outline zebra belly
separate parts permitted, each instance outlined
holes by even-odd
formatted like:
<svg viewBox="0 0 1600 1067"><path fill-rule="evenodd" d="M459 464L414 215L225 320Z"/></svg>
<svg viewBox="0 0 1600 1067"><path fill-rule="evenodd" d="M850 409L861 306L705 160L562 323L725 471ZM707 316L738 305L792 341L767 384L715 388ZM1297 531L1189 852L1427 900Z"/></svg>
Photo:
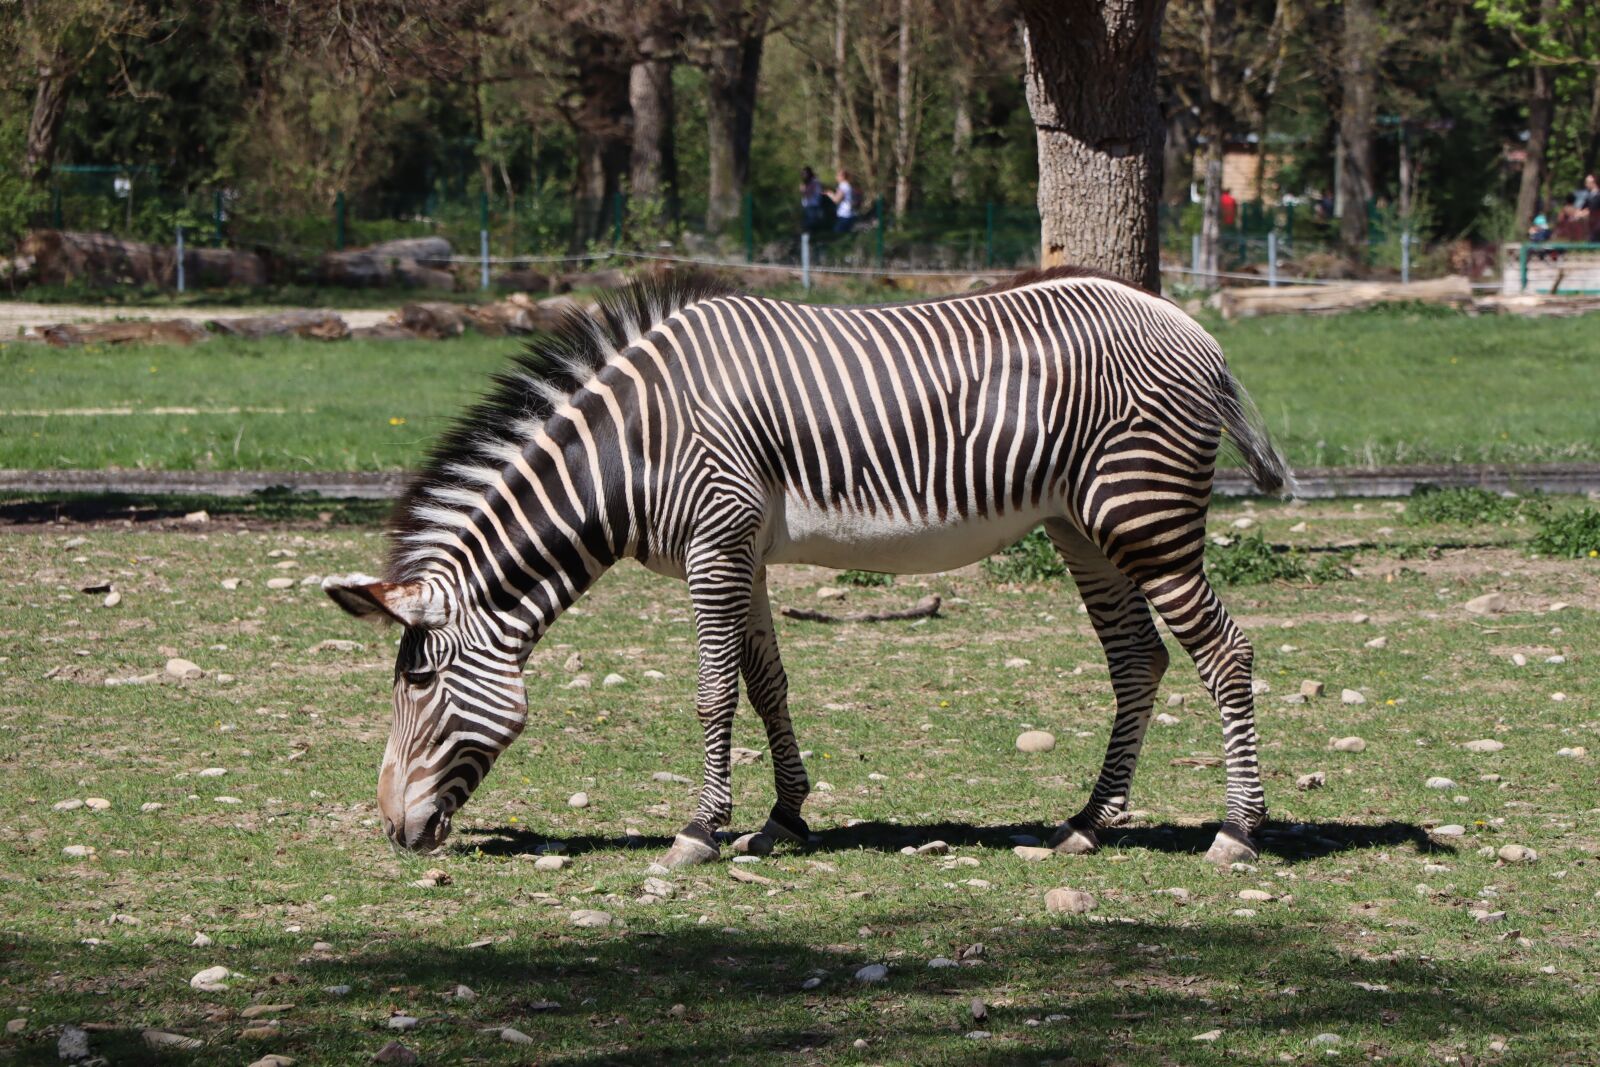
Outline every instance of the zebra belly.
<svg viewBox="0 0 1600 1067"><path fill-rule="evenodd" d="M825 508L790 498L783 501L782 510L770 518L759 544L765 544L765 563L805 563L840 569L857 569L906 574L939 572L972 564L1015 542L1057 511L1040 508L941 522L934 518L891 516Z"/></svg>

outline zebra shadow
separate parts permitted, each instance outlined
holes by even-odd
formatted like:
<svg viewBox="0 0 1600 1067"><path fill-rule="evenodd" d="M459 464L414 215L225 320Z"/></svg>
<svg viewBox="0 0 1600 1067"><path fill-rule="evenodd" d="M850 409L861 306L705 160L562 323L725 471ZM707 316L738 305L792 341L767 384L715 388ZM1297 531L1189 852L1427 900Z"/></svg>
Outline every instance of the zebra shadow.
<svg viewBox="0 0 1600 1067"><path fill-rule="evenodd" d="M898 852L941 841L951 848L977 848L1007 851L1018 845L1036 845L1047 839L1054 828L1031 823L979 825L971 822L947 821L913 824L864 821L845 826L816 829L804 851L814 853L862 851ZM1270 823L1258 834L1262 854L1290 862L1307 861L1344 852L1412 846L1419 854L1455 854L1455 848L1435 840L1420 824L1392 820L1378 823L1331 822L1315 823ZM669 835L554 835L514 826L502 825L465 831L458 846L500 856L522 856L555 853L569 855L630 850L665 850L672 843ZM1204 855L1219 828L1217 823L1197 825L1154 825L1111 828L1100 833L1102 850L1144 850L1167 853ZM731 830L719 834L725 845L745 831Z"/></svg>

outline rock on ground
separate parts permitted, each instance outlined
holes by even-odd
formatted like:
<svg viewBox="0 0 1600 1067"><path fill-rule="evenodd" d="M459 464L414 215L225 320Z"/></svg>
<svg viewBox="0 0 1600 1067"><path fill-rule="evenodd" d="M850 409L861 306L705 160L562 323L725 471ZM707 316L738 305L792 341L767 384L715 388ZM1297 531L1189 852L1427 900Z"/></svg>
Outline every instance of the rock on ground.
<svg viewBox="0 0 1600 1067"><path fill-rule="evenodd" d="M1051 913L1074 914L1085 914L1093 910L1098 905L1095 897L1087 892L1066 888L1055 888L1046 893L1045 902L1047 911Z"/></svg>
<svg viewBox="0 0 1600 1067"><path fill-rule="evenodd" d="M1030 730L1022 732L1016 739L1016 748L1020 751L1026 753L1040 753L1052 751L1056 745L1056 739L1052 733L1040 730Z"/></svg>
<svg viewBox="0 0 1600 1067"><path fill-rule="evenodd" d="M1366 703L1366 698L1363 694L1356 690L1346 688L1341 691L1341 702L1346 705L1361 705Z"/></svg>
<svg viewBox="0 0 1600 1067"><path fill-rule="evenodd" d="M1366 742L1358 736L1351 736L1342 738L1333 739L1330 743L1330 749L1343 752L1359 753L1364 751L1366 747Z"/></svg>
<svg viewBox="0 0 1600 1067"><path fill-rule="evenodd" d="M864 984L877 984L887 981L889 974L889 968L883 964L870 964L857 970L854 977L857 982Z"/></svg>

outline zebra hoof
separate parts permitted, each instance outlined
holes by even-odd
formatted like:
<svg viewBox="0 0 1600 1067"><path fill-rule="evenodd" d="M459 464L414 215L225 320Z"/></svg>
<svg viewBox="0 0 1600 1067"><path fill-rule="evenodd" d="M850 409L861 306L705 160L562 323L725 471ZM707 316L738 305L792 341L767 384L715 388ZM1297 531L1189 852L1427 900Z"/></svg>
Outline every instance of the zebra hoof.
<svg viewBox="0 0 1600 1067"><path fill-rule="evenodd" d="M1054 851L1061 854L1083 855L1095 852L1099 846L1098 838L1092 830L1075 828L1070 822L1063 824L1049 840L1048 845Z"/></svg>
<svg viewBox="0 0 1600 1067"><path fill-rule="evenodd" d="M709 842L689 833L681 833L675 836L673 844L659 862L662 867L672 869L715 862L720 858L720 851L713 840Z"/></svg>
<svg viewBox="0 0 1600 1067"><path fill-rule="evenodd" d="M805 820L797 815L790 814L774 807L761 833L777 841L785 841L798 846L808 846L811 837L809 827Z"/></svg>
<svg viewBox="0 0 1600 1067"><path fill-rule="evenodd" d="M1219 831L1205 857L1208 862L1221 867L1227 867L1236 862L1255 862L1259 857L1255 840L1243 829L1231 823L1225 823Z"/></svg>

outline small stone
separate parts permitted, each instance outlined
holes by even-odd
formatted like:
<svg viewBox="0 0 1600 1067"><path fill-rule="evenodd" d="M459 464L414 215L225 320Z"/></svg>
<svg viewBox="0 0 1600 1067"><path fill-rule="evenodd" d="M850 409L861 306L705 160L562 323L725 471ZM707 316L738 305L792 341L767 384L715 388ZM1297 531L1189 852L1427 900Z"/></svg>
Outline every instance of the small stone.
<svg viewBox="0 0 1600 1067"><path fill-rule="evenodd" d="M743 766L753 765L760 762L764 754L762 751L738 746L733 746L730 751L730 758L732 765Z"/></svg>
<svg viewBox="0 0 1600 1067"><path fill-rule="evenodd" d="M161 810L165 806L159 802L145 802L140 805L140 811L143 813L151 813Z"/></svg>
<svg viewBox="0 0 1600 1067"><path fill-rule="evenodd" d="M1004 660L1003 665L1006 669L1024 669L1031 666L1031 661L1025 658L1017 657L1011 657Z"/></svg>
<svg viewBox="0 0 1600 1067"><path fill-rule="evenodd" d="M400 1067L412 1067L420 1061L417 1054L398 1041L390 1041L372 1056L372 1063L400 1065Z"/></svg>
<svg viewBox="0 0 1600 1067"><path fill-rule="evenodd" d="M859 1038L852 1043L852 1047L859 1050L865 1049L869 1047L869 1044L865 1039Z"/></svg>
<svg viewBox="0 0 1600 1067"><path fill-rule="evenodd" d="M1087 892L1066 888L1055 888L1048 891L1045 896L1046 912L1065 914L1085 914L1095 909L1097 902L1095 897Z"/></svg>
<svg viewBox="0 0 1600 1067"><path fill-rule="evenodd" d="M469 1002L477 999L478 995L474 990L463 984L458 984L451 989L447 995L452 1000Z"/></svg>
<svg viewBox="0 0 1600 1067"><path fill-rule="evenodd" d="M870 964L856 971L854 977L857 982L864 984L878 984L887 981L889 974L889 968L883 964Z"/></svg>
<svg viewBox="0 0 1600 1067"><path fill-rule="evenodd" d="M211 937L202 932L197 932L190 943L190 947L204 948L209 947L214 943Z"/></svg>
<svg viewBox="0 0 1600 1067"><path fill-rule="evenodd" d="M1256 520L1247 516L1233 520L1232 524L1233 528L1243 530L1252 529L1256 524Z"/></svg>
<svg viewBox="0 0 1600 1067"><path fill-rule="evenodd" d="M1437 776L1427 778L1424 784L1426 788L1439 790L1453 788L1458 784L1455 781L1447 777Z"/></svg>
<svg viewBox="0 0 1600 1067"><path fill-rule="evenodd" d="M227 988L221 984L229 975L228 968L219 965L204 969L196 973L190 980L190 986L196 989L208 991L215 991L219 988Z"/></svg>
<svg viewBox="0 0 1600 1067"><path fill-rule="evenodd" d="M808 991L813 990L819 987L823 984L823 978L816 976L812 976L805 979L801 984L802 990Z"/></svg>
<svg viewBox="0 0 1600 1067"><path fill-rule="evenodd" d="M1185 704L1186 698L1184 694L1173 693L1168 696L1166 703L1168 707L1180 707Z"/></svg>
<svg viewBox="0 0 1600 1067"><path fill-rule="evenodd" d="M220 767L209 767L196 772L196 777L207 778L217 778L227 775L227 769Z"/></svg>
<svg viewBox="0 0 1600 1067"><path fill-rule="evenodd" d="M602 686L608 688L626 685L626 678L620 674L616 673L608 673L602 680Z"/></svg>
<svg viewBox="0 0 1600 1067"><path fill-rule="evenodd" d="M1354 612L1351 617L1352 624L1361 625L1368 623L1371 620L1368 614L1360 612Z"/></svg>
<svg viewBox="0 0 1600 1067"><path fill-rule="evenodd" d="M1013 849L1013 853L1026 862L1039 862L1052 859L1056 855L1052 849L1042 847L1017 845Z"/></svg>
<svg viewBox="0 0 1600 1067"><path fill-rule="evenodd" d="M118 591L113 590L106 595L102 602L104 607L109 608L117 607L122 602L122 594Z"/></svg>
<svg viewBox="0 0 1600 1067"><path fill-rule="evenodd" d="M27 1020L24 1018L14 1018L7 1021L5 1030L8 1035L16 1035L24 1032L27 1028Z"/></svg>
<svg viewBox="0 0 1600 1067"><path fill-rule="evenodd" d="M1499 859L1507 863L1528 863L1535 862L1538 858L1537 854L1533 849L1517 844L1509 844L1499 848L1497 854Z"/></svg>
<svg viewBox="0 0 1600 1067"><path fill-rule="evenodd" d="M1157 724L1164 725L1176 725L1181 724L1182 719L1167 713L1163 712L1158 714L1153 718Z"/></svg>
<svg viewBox="0 0 1600 1067"><path fill-rule="evenodd" d="M1478 615L1486 615L1504 612L1506 608L1506 601L1503 593L1493 592L1471 599L1462 606L1467 612Z"/></svg>
<svg viewBox="0 0 1600 1067"><path fill-rule="evenodd" d="M1503 750L1505 746L1503 742L1493 739L1479 739L1464 743L1462 747L1469 751L1477 753L1491 753Z"/></svg>
<svg viewBox="0 0 1600 1067"><path fill-rule="evenodd" d="M514 1028L506 1027L499 1030L499 1035L502 1041L513 1044L525 1045L533 1043L534 1039L528 1035Z"/></svg>
<svg viewBox="0 0 1600 1067"><path fill-rule="evenodd" d="M658 681L665 680L666 676L663 672L653 669L643 671L641 676L647 680L654 681Z"/></svg>
<svg viewBox="0 0 1600 1067"><path fill-rule="evenodd" d="M1239 908L1231 911L1231 916L1238 918L1251 918L1255 917L1257 913L1254 909L1244 908Z"/></svg>
<svg viewBox="0 0 1600 1067"><path fill-rule="evenodd" d="M204 676L204 671L191 661L181 658L170 658L165 665L165 674L172 679L182 681L196 680Z"/></svg>
<svg viewBox="0 0 1600 1067"><path fill-rule="evenodd" d="M334 947L329 941L314 941L311 947L312 951L318 953L329 953L333 951Z"/></svg>
<svg viewBox="0 0 1600 1067"><path fill-rule="evenodd" d="M1387 647L1388 643L1387 637L1380 636L1369 640L1364 643L1366 648L1373 649L1383 649Z"/></svg>
<svg viewBox="0 0 1600 1067"><path fill-rule="evenodd" d="M1457 824L1447 824L1434 828L1431 832L1434 836L1450 838L1463 836L1466 831L1464 826Z"/></svg>
<svg viewBox="0 0 1600 1067"><path fill-rule="evenodd" d="M973 1040L989 1040L994 1036L991 1032L984 1030L973 1030L965 1034L965 1038Z"/></svg>
<svg viewBox="0 0 1600 1067"><path fill-rule="evenodd" d="M1525 654L1519 653L1513 653L1510 658L1513 664L1518 667L1526 666L1528 660Z"/></svg>
<svg viewBox="0 0 1600 1067"><path fill-rule="evenodd" d="M933 840L915 848L915 854L923 856L934 855L946 855L950 850L948 843L942 840Z"/></svg>
<svg viewBox="0 0 1600 1067"><path fill-rule="evenodd" d="M213 802L226 805L238 805L244 803L240 798L229 795L214 796Z"/></svg>
<svg viewBox="0 0 1600 1067"><path fill-rule="evenodd" d="M243 583L243 579L236 577L223 578L220 583L221 587L228 591L236 591Z"/></svg>
<svg viewBox="0 0 1600 1067"><path fill-rule="evenodd" d="M1342 1038L1337 1034L1328 1032L1326 1033L1321 1033L1312 1038L1309 1043L1316 1046L1335 1046L1342 1043Z"/></svg>
<svg viewBox="0 0 1600 1067"><path fill-rule="evenodd" d="M1272 893L1257 889L1243 889L1237 894L1239 899L1250 902L1269 902L1275 899Z"/></svg>
<svg viewBox="0 0 1600 1067"><path fill-rule="evenodd" d="M841 600L845 598L847 594L845 590L841 588L828 586L819 587L815 595L818 600Z"/></svg>
<svg viewBox="0 0 1600 1067"><path fill-rule="evenodd" d="M203 510L198 510L184 515L182 520L184 523L196 525L209 523L210 517L207 511Z"/></svg>
<svg viewBox="0 0 1600 1067"><path fill-rule="evenodd" d="M592 687L592 681L587 675L579 674L572 678L563 688L571 690L578 689L588 689Z"/></svg>
<svg viewBox="0 0 1600 1067"><path fill-rule="evenodd" d="M1556 755L1560 757L1575 758L1585 758L1587 755L1587 749L1583 746L1574 746L1570 747L1564 747L1557 750Z"/></svg>
<svg viewBox="0 0 1600 1067"><path fill-rule="evenodd" d="M1191 894L1189 889L1181 887L1170 887L1153 891L1156 895L1168 895L1179 901L1185 901L1189 899Z"/></svg>
<svg viewBox="0 0 1600 1067"><path fill-rule="evenodd" d="M582 670L584 663L582 655L578 652L573 652L566 659L563 664L563 670L569 673L576 673Z"/></svg>
<svg viewBox="0 0 1600 1067"><path fill-rule="evenodd" d="M1567 695L1563 692L1556 692L1551 694L1550 699L1555 702L1563 702L1567 699Z"/></svg>
<svg viewBox="0 0 1600 1067"><path fill-rule="evenodd" d="M1309 679L1301 681L1299 689L1300 695L1309 699L1323 697L1326 688L1323 682Z"/></svg>
<svg viewBox="0 0 1600 1067"><path fill-rule="evenodd" d="M573 925L582 928L605 928L612 925L613 917L610 913L601 910L585 909L579 909L571 912L569 918Z"/></svg>
<svg viewBox="0 0 1600 1067"><path fill-rule="evenodd" d="M547 871L558 871L569 865L570 861L568 857L557 855L544 855L535 859L534 866L536 870Z"/></svg>
<svg viewBox="0 0 1600 1067"><path fill-rule="evenodd" d="M279 576L267 579L265 583L265 587L270 590L282 590L291 588L295 586L296 582L295 578Z"/></svg>
<svg viewBox="0 0 1600 1067"><path fill-rule="evenodd" d="M62 1030L58 1038L57 1049L59 1059L70 1062L86 1059L90 1056L88 1033L77 1026L67 1025Z"/></svg>
<svg viewBox="0 0 1600 1067"><path fill-rule="evenodd" d="M95 846L79 845L68 845L63 848L62 852L65 857L81 859L92 857L96 852Z"/></svg>
<svg viewBox="0 0 1600 1067"><path fill-rule="evenodd" d="M663 771L659 771L652 774L652 781L671 784L691 784L691 779L681 775Z"/></svg>
<svg viewBox="0 0 1600 1067"><path fill-rule="evenodd" d="M1469 913L1479 924L1491 924L1504 921L1507 913L1502 910L1472 909Z"/></svg>
<svg viewBox="0 0 1600 1067"><path fill-rule="evenodd" d="M387 1028L403 1032L415 1029L420 1021L415 1017L400 1013L390 1016L386 1023Z"/></svg>
<svg viewBox="0 0 1600 1067"><path fill-rule="evenodd" d="M1325 772L1317 771L1298 776L1296 780L1296 787L1303 791L1308 791L1321 788L1325 785L1326 779Z"/></svg>
<svg viewBox="0 0 1600 1067"><path fill-rule="evenodd" d="M959 967L959 963L956 960L940 956L942 957L935 957L928 962L928 969L946 969Z"/></svg>
<svg viewBox="0 0 1600 1067"><path fill-rule="evenodd" d="M1362 705L1366 703L1366 698L1363 694L1356 690L1346 688L1341 691L1341 703L1347 705Z"/></svg>
<svg viewBox="0 0 1600 1067"><path fill-rule="evenodd" d="M296 1062L295 1058L285 1055L272 1053L252 1062L248 1067L291 1067Z"/></svg>
<svg viewBox="0 0 1600 1067"><path fill-rule="evenodd" d="M765 856L770 854L774 846L774 842L770 835L758 832L741 835L732 844L732 851L738 855Z"/></svg>
<svg viewBox="0 0 1600 1067"><path fill-rule="evenodd" d="M89 809L95 811L103 811L111 808L112 804L109 799L97 797L89 797L84 800L84 805Z"/></svg>
<svg viewBox="0 0 1600 1067"><path fill-rule="evenodd" d="M348 985L341 984L323 987L323 992L335 997L343 997L348 995L351 991L352 987Z"/></svg>
<svg viewBox="0 0 1600 1067"><path fill-rule="evenodd" d="M642 886L644 893L663 900L672 898L676 892L676 888L671 882L659 877L647 877Z"/></svg>
<svg viewBox="0 0 1600 1067"><path fill-rule="evenodd" d="M576 809L581 809L589 806L590 800L586 792L581 791L571 795L567 802L569 807Z"/></svg>
<svg viewBox="0 0 1600 1067"><path fill-rule="evenodd" d="M194 1051L204 1047L204 1043L198 1039L157 1029L149 1029L142 1032L142 1040L149 1049L160 1051L174 1050L179 1051Z"/></svg>
<svg viewBox="0 0 1600 1067"><path fill-rule="evenodd" d="M1300 533L1308 532L1308 525L1304 520L1293 525L1289 528L1289 532Z"/></svg>
<svg viewBox="0 0 1600 1067"><path fill-rule="evenodd" d="M1046 731L1038 730L1028 730L1018 736L1015 743L1018 750L1025 753L1040 753L1052 751L1057 743L1054 735Z"/></svg>
<svg viewBox="0 0 1600 1067"><path fill-rule="evenodd" d="M1215 1029L1195 1035L1191 1040L1201 1042L1214 1042L1221 1038L1223 1031L1220 1029Z"/></svg>
<svg viewBox="0 0 1600 1067"><path fill-rule="evenodd" d="M53 810L59 812L67 812L79 809L85 806L85 801L81 799L72 798L57 802L52 805Z"/></svg>
<svg viewBox="0 0 1600 1067"><path fill-rule="evenodd" d="M1364 752L1367 743L1359 736L1350 736L1331 740L1329 748L1336 751L1355 753Z"/></svg>
<svg viewBox="0 0 1600 1067"><path fill-rule="evenodd" d="M1560 654L1555 654L1547 657L1544 662L1550 665L1560 665L1566 662L1565 656Z"/></svg>

